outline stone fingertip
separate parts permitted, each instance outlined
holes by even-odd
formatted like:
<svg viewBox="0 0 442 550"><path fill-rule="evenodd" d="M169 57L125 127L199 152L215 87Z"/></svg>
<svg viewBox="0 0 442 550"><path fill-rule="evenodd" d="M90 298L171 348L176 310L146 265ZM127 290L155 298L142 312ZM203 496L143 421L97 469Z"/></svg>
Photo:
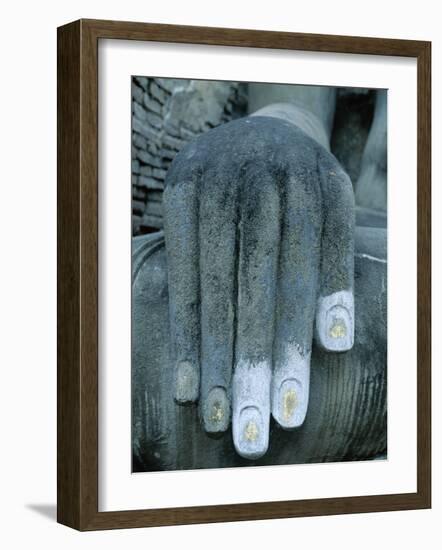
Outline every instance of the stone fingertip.
<svg viewBox="0 0 442 550"><path fill-rule="evenodd" d="M179 404L183 404L195 402L198 400L199 394L199 369L195 364L188 361L179 361L176 366L175 387L175 401Z"/></svg>

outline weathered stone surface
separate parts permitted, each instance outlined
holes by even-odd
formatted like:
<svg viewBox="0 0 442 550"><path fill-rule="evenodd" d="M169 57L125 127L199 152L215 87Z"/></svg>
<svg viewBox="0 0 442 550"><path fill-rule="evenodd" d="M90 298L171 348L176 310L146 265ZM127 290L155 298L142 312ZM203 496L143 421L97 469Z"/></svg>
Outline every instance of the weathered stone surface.
<svg viewBox="0 0 442 550"><path fill-rule="evenodd" d="M328 137L330 137L332 128L335 109L336 95L336 88L323 86L300 86L272 84L251 83L248 87L248 110L249 114L253 113L259 109L275 103L293 103L299 105L316 116L323 124Z"/></svg>
<svg viewBox="0 0 442 550"><path fill-rule="evenodd" d="M132 224L133 230L138 232L140 227L141 221L141 216L136 215L132 215Z"/></svg>
<svg viewBox="0 0 442 550"><path fill-rule="evenodd" d="M142 219L141 222L140 227L144 227L147 228L152 227L158 229L162 229L163 227L163 220L162 216L157 216L148 214L144 214Z"/></svg>
<svg viewBox="0 0 442 550"><path fill-rule="evenodd" d="M195 82L185 79L167 79L143 77L138 76L133 78L133 124L132 141L134 146L133 157L141 160L140 173L144 176L151 176L150 168L142 166L145 165L164 170L168 169L170 162L181 148L189 141L202 132L245 113L244 92L238 84L210 82ZM190 89L191 103L183 102ZM164 173L157 172L157 177L164 180ZM137 232L145 226L137 225ZM188 125L198 125L192 130Z"/></svg>
<svg viewBox="0 0 442 550"><path fill-rule="evenodd" d="M161 115L162 113L163 106L158 102L152 98L146 93L145 93L143 97L143 105L150 111L157 114Z"/></svg>
<svg viewBox="0 0 442 550"><path fill-rule="evenodd" d="M190 81L189 85L178 90L171 97L166 118L167 121L174 120L180 121L180 124L197 133L202 131L207 123L212 127L219 125L224 111L224 107L231 93L231 84L222 82Z"/></svg>
<svg viewBox="0 0 442 550"><path fill-rule="evenodd" d="M137 200L133 200L132 205L133 213L135 214L142 215L144 211L145 207L144 202Z"/></svg>
<svg viewBox="0 0 442 550"><path fill-rule="evenodd" d="M157 129L161 129L163 125L163 122L162 117L154 113L150 112L146 112L146 118L150 125Z"/></svg>
<svg viewBox="0 0 442 550"><path fill-rule="evenodd" d="M140 104L135 101L133 101L133 113L135 117L136 118L142 122L145 122L147 119L147 114L146 110L141 107Z"/></svg>
<svg viewBox="0 0 442 550"><path fill-rule="evenodd" d="M164 118L163 121L163 126L165 133L165 135L171 136L175 138L179 138L181 137L181 133L179 125L179 121L175 120L171 120L170 118ZM166 109L167 105L163 108Z"/></svg>
<svg viewBox="0 0 442 550"><path fill-rule="evenodd" d="M146 204L145 211L146 215L150 215L162 217L163 215L163 207L162 202L150 201Z"/></svg>
<svg viewBox="0 0 442 550"><path fill-rule="evenodd" d="M134 145L137 149L141 149L142 151L147 150L147 145L148 143L146 139L138 133L134 132L132 134L132 141Z"/></svg>
<svg viewBox="0 0 442 550"><path fill-rule="evenodd" d="M149 79L143 76L135 76L134 78L138 85L142 87L145 91L148 89Z"/></svg>
<svg viewBox="0 0 442 550"><path fill-rule="evenodd" d="M224 137L217 143L212 132L208 147L211 157L204 152L204 141L196 140L196 147L186 146L173 164L168 180L178 182L179 193L173 197L173 202L183 208L184 219L175 209L176 219L166 216L168 241L172 246L168 288L172 315L172 327L176 324L176 313L186 322L185 331L196 332L201 328L202 340L197 347L202 354L202 398L199 409L204 429L218 434L228 428L230 415L230 394L228 364L234 368L233 386L241 365L245 366L244 388L258 396L263 389L263 406L259 405L258 414L235 418L235 400L246 398L245 392L233 393L233 436L237 453L257 461L267 449L269 434L263 444L259 437L270 414L264 407L270 382L262 384L263 377L249 367L263 367L268 379L271 375L271 360L277 366L282 355L278 355L279 345L271 340L272 314L276 312L276 340L282 333L282 343L287 341L286 326L291 327L289 336L296 332L295 344L300 363L307 361L306 395L308 390L311 348L312 307L318 288L328 298L341 294L342 282L349 282L349 272L353 273L353 251L349 238L352 233L351 224L343 231L342 220L350 220L349 209L353 209L353 201L342 200L336 193L341 187L350 188L349 182L334 159L322 151L316 152L317 166L302 147L306 135L295 143L285 136L274 149L265 141L273 138L279 132L268 127L253 135L247 128L246 138L233 143L247 143L254 163L247 165L245 150L240 147L233 149ZM281 409L273 409L273 416L282 428L300 426L304 422L307 403L296 386L285 389L294 398ZM188 205L197 197L200 236L199 265L201 273L192 268L188 273L195 272L203 288L192 298L192 281L187 277L186 254L192 267L194 250L187 245L198 242L191 231L192 217L197 211ZM363 244L355 255L356 261L368 261L385 266L386 260L379 245L379 229L364 229ZM178 401L194 400L198 397L199 375L194 364L182 358L178 363L193 375L186 378L197 381L190 389L173 379L171 384L182 392L173 394ZM177 264L180 268L181 286L188 293L185 299L194 310L196 301L201 294L201 324L195 324L193 316L179 308L173 274ZM162 226L161 202L154 207L147 206L142 220L134 222L140 231ZM331 202L337 209L323 218L322 240L329 240L334 246L322 246L322 259L318 262L318 235L315 220L322 219L314 200L326 207ZM287 263L281 272L289 274L287 281L272 287L275 272L272 251L280 248L279 265ZM358 218L365 224L382 224L385 220L372 211L358 209ZM284 243L284 235L291 235L297 256L276 244L279 238ZM292 400L298 411L304 407L300 420L285 426L285 416L293 414ZM385 413L384 424L377 433L377 440L370 441L371 448L385 444ZM169 352L170 363L177 361L177 340L174 334ZM382 277L379 302L381 311L386 285ZM170 218L183 231L170 234ZM288 217L277 215L281 204L288 209ZM278 155L284 144L289 145L289 152L282 151L283 163ZM283 164L290 155L290 149L296 158L293 163ZM237 305L235 306L235 286L229 286L231 281L237 282ZM339 307L353 307L353 292L351 292L351 306L341 301ZM236 307L236 326L232 323L231 313ZM321 187L321 200L317 200L315 187ZM239 267L238 274L233 273L238 267L229 263L237 258ZM213 126L209 121L201 125L202 131ZM297 279L289 280L295 264ZM166 169L169 159L162 157L161 163ZM228 138L236 137L229 124ZM293 311L302 312L302 318L293 317ZM366 426L373 426L373 417L367 419ZM339 336L349 328L339 326ZM162 127L176 127L170 120ZM383 401L377 401L385 410L385 391ZM346 458L354 459L353 448ZM240 253L228 254L240 246ZM185 157L182 170L178 160ZM223 109L221 120L230 110ZM282 222L281 232L277 226L279 218ZM215 228L210 238L210 223ZM174 258L179 249L178 265ZM235 216L240 212L241 225ZM235 354L230 352L235 341ZM358 366L366 364L365 357ZM287 181L287 173L294 177ZM281 316L281 309L289 314ZM232 339L232 325L236 338ZM349 287L353 288L353 275ZM155 173L162 178L166 174ZM195 396L188 397L196 389Z"/></svg>
<svg viewBox="0 0 442 550"><path fill-rule="evenodd" d="M161 169L157 168L154 168L153 171L153 175L155 178L164 180L166 176L166 170Z"/></svg>
<svg viewBox="0 0 442 550"><path fill-rule="evenodd" d="M354 350L340 354L331 354L313 347L311 365L311 387L309 411L304 424L295 431L281 430L273 420L270 426L270 444L268 452L257 460L242 459L235 451L230 429L215 439L208 436L201 425L197 404L182 407L174 401L173 386L173 371L169 335L169 318L167 261L161 234L134 238L133 245L133 268L136 275L133 280L133 344L132 357L133 417L132 422L134 471L144 471L288 464L369 459L386 452L387 444L386 370L387 350L386 340L387 306L386 231L382 229L356 228L355 272L356 328Z"/></svg>
<svg viewBox="0 0 442 550"><path fill-rule="evenodd" d="M182 88L187 87L190 81L186 79L161 78L155 78L157 84L167 91L172 93L178 89Z"/></svg>
<svg viewBox="0 0 442 550"><path fill-rule="evenodd" d="M149 201L160 202L162 201L162 192L158 191L149 191L148 194Z"/></svg>
<svg viewBox="0 0 442 550"><path fill-rule="evenodd" d="M363 227L370 227L387 228L387 216L385 210L381 210L369 209L357 206L356 209L356 225Z"/></svg>
<svg viewBox="0 0 442 550"><path fill-rule="evenodd" d="M164 182L160 180L155 179L152 177L148 177L140 175L138 178L138 186L140 187L144 187L148 189L159 190L163 190L164 188Z"/></svg>
<svg viewBox="0 0 442 550"><path fill-rule="evenodd" d="M147 191L145 188L141 188L135 185L132 190L132 199L138 201L142 201L144 205L145 204L147 195Z"/></svg>
<svg viewBox="0 0 442 550"><path fill-rule="evenodd" d="M156 80L152 80L150 84L150 92L152 96L162 104L164 104L170 95L162 89L155 81Z"/></svg>
<svg viewBox="0 0 442 550"><path fill-rule="evenodd" d="M212 156L209 160L209 154L195 155L195 150L189 146L181 150L180 158L187 154L183 164L188 169L176 170L178 162L177 158L170 170L175 171L176 181L185 183L189 188L184 189L176 203L184 206L184 214L190 223L192 208L188 209L189 201L193 200L193 196L198 197L199 210L198 214L200 220L206 216L208 221L206 225L199 226L204 236L200 252L202 259L199 263L202 270L200 274L195 270L203 286L202 299L202 320L201 324L202 332L206 331L206 335L202 340L201 348L205 369L209 362L216 366L218 359L235 364L235 372L238 373L240 363L229 354L229 346L232 341L231 334L218 330L223 324L230 325L224 321L230 314L229 310L217 309L216 300L220 295L219 303L229 306L230 280L238 280L241 288L238 297L244 295L246 300L239 300L240 308L236 313L237 319L235 342L240 351L239 355L251 358L252 363L266 366L267 371L271 372L269 363L262 363L262 356L266 360L266 330L273 322L266 322L273 307L277 313L277 320L280 315L280 309L286 307L288 312L298 311L307 312L314 309L305 304L315 294L317 289L314 279L315 265L304 266L302 258L316 258L315 252L319 247L314 244L315 238L315 218L318 214L314 207L310 209L305 204L313 205L315 201L314 194L310 197L311 189L305 196L306 189L302 189L302 181L308 182L313 188L319 184L315 180L316 171L325 204L329 201L338 206L334 216L326 216L325 238L334 242L333 249L329 251L326 245L321 264L320 275L318 279L318 285L332 296L339 293L333 289L342 288L342 280L348 280L348 272L352 272L353 260L353 251L349 259L349 246L348 235L352 234L351 227L346 232L339 227L343 220L349 220L347 205L342 210L340 201L336 194L336 189L340 189L345 181L345 186L349 188L349 183L342 174L340 168L331 156L324 155L322 151L317 156L319 171L314 169L309 173L307 169L298 173L292 168L295 164L304 168L314 164L304 150L293 165L284 168L275 161L282 146L282 142L274 150L266 144L264 157L259 147L261 138L271 135L268 128L260 132L257 140L251 139L240 140L237 142L251 144L252 155L254 162L253 167L248 166L245 161L241 171L237 172L238 158L241 158L241 147L234 149L227 147L213 148L214 141L211 142L210 152ZM301 267L300 272L305 274L300 278L305 282L290 283L288 295L284 294L284 285L278 287L276 294L281 297L276 303L270 297L275 291L271 289L272 273L271 253L267 252L267 256L259 257L259 250L266 249L270 251L279 248L271 239L273 233L276 240L285 234L273 229L272 220L278 220L277 208L280 202L298 214L294 217L295 225L286 232L296 239L296 235L302 235L297 241L294 250L301 250L301 256L299 257L282 252L281 259L287 258L287 266L297 265ZM211 370L208 378L203 372L203 399L199 409L205 429L211 432L222 432L228 426L229 406L230 397L223 378L226 373L223 369L216 368ZM244 252L240 254L233 254L230 259L240 257L238 277L231 277L229 258L222 250L229 251L230 225L238 226L237 220L223 217L230 202L234 205L236 199L237 211L241 212L241 222L242 232L239 236L239 245ZM250 443L256 441L256 435L263 428L260 424L262 417L252 417L243 420L246 424L242 427L242 417L233 424L240 427L240 435L244 427L245 445L250 447L244 455L251 459L257 460L265 451L267 441L263 450ZM373 256L374 252L383 250L379 246L370 251L371 243L376 243L376 235L365 229L364 244L355 256L361 260L367 260L382 265L386 264L385 258ZM157 206L150 208L148 203L142 222L137 226L142 230L161 226L161 204L157 202ZM284 326L295 327L296 335L303 334L302 330L311 327L311 320L295 318L295 323L288 318L283 317L283 321L275 331L284 333ZM367 225L373 223L381 225L385 220L375 212L358 209L358 219ZM178 233L168 242L175 242L178 250L183 243L191 243L196 241L183 225L184 229L179 238ZM285 405L279 414L279 409L273 410L273 417L284 427L284 416L291 407ZM301 363L307 357L310 362L310 348L299 345L297 336L296 341ZM219 189L214 185L208 199L205 195L205 189L212 180L216 179L222 173L224 178L214 183L219 183ZM246 192L235 192L240 186L241 178L251 182L259 182L259 186L254 189L249 183L245 186ZM230 163L233 168L232 172L226 171L226 177L220 167L224 167L223 157L230 157ZM190 321L185 330L195 331L192 316L183 311L183 319ZM213 233L213 239L206 237L209 220L218 231ZM293 185L280 178L282 174L289 174L295 171ZM183 285L188 289L193 287L186 278L186 268L179 272L183 279ZM167 129L176 127L172 119L161 128L166 131L166 135L173 138L177 136L167 134ZM286 194L289 188L289 195L297 188L302 191L297 196L294 192L295 200L291 203ZM176 360L176 340L173 340L172 346L173 350L170 358L173 364ZM241 315L248 324L246 332L242 338ZM211 323L210 319L216 320L217 324L213 333L206 330ZM176 314L177 306L174 294L170 303L174 305L171 310L172 315ZM181 364L190 368L190 372L195 373L193 364L182 360ZM161 165L166 168L170 159L161 155ZM299 399L298 388L292 388L287 394L294 392L299 407ZM301 148L299 143L288 143L298 153ZM268 356L278 363L278 354L272 351ZM234 237L230 250L235 247L238 242L237 235L233 233ZM300 426L305 418L305 410L299 423L292 424L288 427ZM222 121L228 112L232 112L230 108L224 108L221 117ZM245 210L245 218L242 209L242 203L253 205L253 210L248 206ZM211 122L205 122L200 126L204 130L212 126ZM197 153L201 152L203 142L197 140ZM204 311L204 297L206 293L209 297L208 305ZM248 388L256 380L253 376L244 386ZM189 252L191 257L193 252L186 246L182 259ZM217 208L216 195L222 202L222 208ZM283 201L279 201L279 192L284 189ZM306 228L313 228L312 235L304 232ZM385 292L385 282L382 278L381 292ZM226 179L230 180L231 185L226 190L225 183ZM173 281L167 290L175 292ZM269 197L262 201L263 193L269 192ZM262 276L262 289L256 282ZM221 378L210 378L214 373L218 376L221 372ZM307 247L308 253L302 253L302 246ZM305 342L311 341L311 336L306 335ZM277 186L272 190L272 177ZM256 162L261 158L266 159L265 163ZM156 175L163 178L165 174L157 172ZM267 348L274 350L271 341ZM385 437L381 434L378 439L378 443ZM268 294L260 296L264 288ZM253 265L258 269L254 276ZM222 211L221 217L217 217L218 211ZM189 303L195 305L195 300L191 299ZM257 327L259 328L255 339L254 334ZM218 335L221 334L221 340L216 341ZM263 346L264 352L260 352L260 345ZM337 234L339 236L337 245L335 242ZM233 134L231 125L228 133ZM187 390L183 385L184 397ZM253 355L258 346L257 356ZM249 368L244 372L249 376ZM172 277L169 271L169 284ZM198 173L198 182L194 177ZM313 240L313 245L309 240L310 236ZM263 257L267 263L263 266ZM286 222L282 216L283 226ZM299 226L296 230L296 219ZM176 388L176 380L172 380ZM257 386L258 394L261 386ZM341 254L336 256L336 250ZM283 340L288 340L284 334ZM240 438L234 434L234 439ZM210 294L211 286L214 291ZM228 142L224 138L224 145ZM256 142L259 146L255 150ZM353 301L353 292L350 297ZM175 398L180 400L176 393ZM188 401L188 396L183 400ZM271 168L275 168L274 174ZM245 234L247 240L243 240ZM286 271L290 272L290 266ZM217 385L213 386L213 380ZM262 316L263 322L259 321ZM253 423L254 429L250 428ZM223 316L225 311L227 317ZM219 425L223 426L221 431ZM215 159L213 163L209 161ZM204 395L204 386L206 390Z"/></svg>
<svg viewBox="0 0 442 550"><path fill-rule="evenodd" d="M161 159L157 156L153 155L153 154L146 151L140 150L139 150L137 154L138 157L142 162L151 166L160 168L161 166Z"/></svg>
<svg viewBox="0 0 442 550"><path fill-rule="evenodd" d="M144 165L140 167L139 172L141 175L146 176L152 176L153 174L153 169L151 166L147 165Z"/></svg>
<svg viewBox="0 0 442 550"><path fill-rule="evenodd" d="M169 145L166 147L160 135L154 133L160 128L154 128L149 123L149 129L145 131L149 137L134 131L132 137L134 147L152 155L148 165L168 169L168 163L185 144L192 140L204 130L211 127L205 120L202 111L196 118L201 121L198 132L187 127L185 102L182 106L183 118L171 116L170 99L178 89L182 93L190 89L191 81L176 79L164 79L140 77L145 85L153 80L170 97L164 106L149 91L139 94L144 89L135 78L133 85L133 99L142 109L161 116L162 124L162 131L172 139L165 138ZM346 170L355 184L359 174L363 146L367 135L373 110L372 91L365 89L339 88L331 144L332 150ZM230 83L230 93L223 107L218 124L243 115L248 103L248 92L246 84ZM293 99L293 86L284 86L285 96ZM147 115L142 115L137 106L137 114L145 120ZM370 193L370 182L366 182L365 186ZM206 82L209 87L218 83ZM133 158L138 157L138 153L134 150ZM194 99L199 96L194 92ZM361 185L358 195L361 195ZM173 141L174 137L180 141ZM276 96L272 95L273 100Z"/></svg>
<svg viewBox="0 0 442 550"><path fill-rule="evenodd" d="M153 129L149 124L141 122L138 118L133 118L132 126L134 131L140 133L144 137L152 141L157 144L161 144L161 140L157 130Z"/></svg>
<svg viewBox="0 0 442 550"><path fill-rule="evenodd" d="M354 185L356 184L360 173L362 155L373 118L375 91L366 89L350 88L339 89L337 100L333 126L333 131L331 137L331 149L341 164L349 175Z"/></svg>
<svg viewBox="0 0 442 550"><path fill-rule="evenodd" d="M165 194L165 230L167 245L171 302L171 328L177 368L184 362L192 364L197 371L201 370L201 400L203 409L214 387L225 388L227 403L236 378L231 378L232 352L236 371L241 368L246 374L237 379L237 383L247 389L251 365L258 365L264 381L248 400L267 422L270 412L260 408L270 401L264 396L269 387L266 381L272 358L287 380L292 377L283 365L294 365L293 345L303 359L310 353L317 298L333 296L342 291L353 293L353 245L354 203L351 183L333 156L300 129L284 120L265 116L254 116L225 124L191 142L175 158L168 172ZM346 339L340 336L333 349L341 351L351 346L353 329L353 302L339 303L341 319L350 337ZM302 380L297 369L298 395L305 414L308 398L308 370L304 368ZM266 441L263 424L260 431L264 438L252 446L244 442L245 451L254 456L265 451ZM246 399L245 392L232 392L233 414L238 410L238 423L242 423L240 410L247 408L240 403L235 406L235 395ZM236 319L235 349L233 349L233 319ZM198 296L202 296L200 309L193 307ZM295 424L303 421L300 415L291 419ZM329 302L326 310L337 307L336 302ZM329 349L328 340L321 339Z"/></svg>
<svg viewBox="0 0 442 550"><path fill-rule="evenodd" d="M138 160L132 160L132 173L135 174L139 174L140 172L140 165Z"/></svg>
<svg viewBox="0 0 442 550"><path fill-rule="evenodd" d="M265 116L275 118L292 123L321 145L327 150L330 151L329 140L325 128L321 121L314 115L298 105L286 103L271 104L256 111L250 116Z"/></svg>
<svg viewBox="0 0 442 550"><path fill-rule="evenodd" d="M165 135L163 139L164 144L178 152L186 143L187 142L183 140L169 135Z"/></svg>
<svg viewBox="0 0 442 550"><path fill-rule="evenodd" d="M160 156L164 159L173 160L173 159L176 155L177 151L163 147L160 152Z"/></svg>
<svg viewBox="0 0 442 550"><path fill-rule="evenodd" d="M387 206L387 90L378 90L376 93L376 100L374 117L362 158L360 175L355 187L355 194L357 204L363 207L375 209L381 209L386 210Z"/></svg>
<svg viewBox="0 0 442 550"><path fill-rule="evenodd" d="M180 133L181 137L187 141L189 141L193 139L198 135L197 133L190 130L189 129L182 126L179 131L180 131Z"/></svg>
<svg viewBox="0 0 442 550"><path fill-rule="evenodd" d="M132 96L133 98L140 103L141 103L143 96L143 92L142 88L138 86L135 82L132 82L132 88L131 86Z"/></svg>

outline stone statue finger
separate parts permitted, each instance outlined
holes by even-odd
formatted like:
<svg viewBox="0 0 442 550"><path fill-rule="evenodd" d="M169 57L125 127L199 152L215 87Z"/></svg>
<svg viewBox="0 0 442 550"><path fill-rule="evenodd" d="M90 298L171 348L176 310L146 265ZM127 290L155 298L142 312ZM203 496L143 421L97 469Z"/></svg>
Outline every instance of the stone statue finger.
<svg viewBox="0 0 442 550"><path fill-rule="evenodd" d="M267 451L269 440L270 401L271 368L278 250L280 234L279 214L280 210L279 191L273 177L269 173L264 162L254 163L248 165L242 178L242 184L240 192L240 218L238 226L238 274L235 360L232 384L232 430L234 446L238 454L245 458L256 459Z"/></svg>
<svg viewBox="0 0 442 550"><path fill-rule="evenodd" d="M317 304L316 319L316 339L319 345L327 350L339 352L351 349L354 341L354 326L355 322L353 286L354 276L354 237L355 217L354 196L350 179L340 166L334 157L325 151L321 151L318 162L323 206L323 223L321 248L320 293Z"/></svg>
<svg viewBox="0 0 442 550"><path fill-rule="evenodd" d="M298 428L304 421L307 411L309 397L310 363L320 260L321 228L322 216L321 199L317 173L312 173L302 159L295 158L287 173L287 181L284 185L283 206L281 221L281 239L279 257L276 317L273 356L273 370L271 399L273 416L280 426L286 429Z"/></svg>
<svg viewBox="0 0 442 550"><path fill-rule="evenodd" d="M200 376L200 355L199 272L198 207L199 177L196 171L185 173L179 170L171 171L168 175L163 199L165 238L168 256L169 307L172 353L175 371L175 383L174 396L178 403L196 402L199 396Z"/></svg>
<svg viewBox="0 0 442 550"><path fill-rule="evenodd" d="M237 264L235 252L237 248L237 220L238 214L236 174L208 168L203 174L204 182L201 189L199 211L200 259L199 264L201 283L201 403L200 410L204 428L209 433L225 432L228 428L230 423L230 395L232 375L236 297Z"/></svg>

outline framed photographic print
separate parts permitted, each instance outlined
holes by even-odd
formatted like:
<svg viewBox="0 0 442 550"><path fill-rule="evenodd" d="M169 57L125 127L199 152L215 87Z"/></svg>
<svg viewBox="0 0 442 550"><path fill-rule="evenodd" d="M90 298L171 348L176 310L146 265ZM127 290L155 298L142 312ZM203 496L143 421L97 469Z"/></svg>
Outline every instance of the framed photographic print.
<svg viewBox="0 0 442 550"><path fill-rule="evenodd" d="M431 507L430 388L430 42L88 20L81 20L58 28L58 521L79 530L106 529L426 508Z"/></svg>

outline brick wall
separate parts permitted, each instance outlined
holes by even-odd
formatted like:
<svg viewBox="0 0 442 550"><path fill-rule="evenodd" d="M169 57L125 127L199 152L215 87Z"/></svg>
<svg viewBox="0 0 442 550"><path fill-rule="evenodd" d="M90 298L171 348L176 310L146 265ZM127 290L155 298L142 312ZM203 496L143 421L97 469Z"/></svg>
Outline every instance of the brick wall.
<svg viewBox="0 0 442 550"><path fill-rule="evenodd" d="M165 176L168 168L175 155L186 143L205 131L231 120L245 115L247 105L245 85L228 82L196 81L192 80L151 78L137 76L132 78L132 215L134 235L156 231L162 227L162 206L161 202Z"/></svg>

